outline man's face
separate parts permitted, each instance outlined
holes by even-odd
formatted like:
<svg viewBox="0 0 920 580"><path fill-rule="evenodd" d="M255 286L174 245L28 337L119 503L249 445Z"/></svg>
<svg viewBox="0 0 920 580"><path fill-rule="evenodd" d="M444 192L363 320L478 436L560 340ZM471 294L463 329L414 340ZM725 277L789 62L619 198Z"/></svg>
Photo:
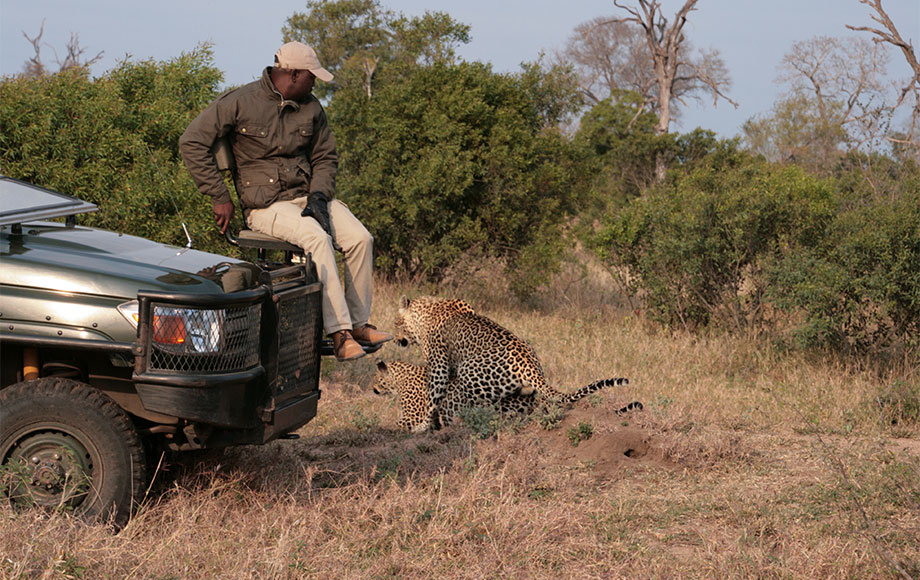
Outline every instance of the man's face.
<svg viewBox="0 0 920 580"><path fill-rule="evenodd" d="M293 100L301 100L307 97L312 91L315 81L315 75L311 72L307 70L297 70L292 72L291 83L289 93L286 97Z"/></svg>

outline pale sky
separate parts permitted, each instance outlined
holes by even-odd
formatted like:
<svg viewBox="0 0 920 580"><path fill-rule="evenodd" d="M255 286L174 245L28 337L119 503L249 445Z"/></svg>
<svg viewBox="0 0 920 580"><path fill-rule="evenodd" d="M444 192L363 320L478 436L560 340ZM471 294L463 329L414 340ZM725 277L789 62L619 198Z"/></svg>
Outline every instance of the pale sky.
<svg viewBox="0 0 920 580"><path fill-rule="evenodd" d="M161 0L150 2L119 0L0 0L0 75L18 74L34 50L22 33L35 37L45 19L42 60L54 70L55 48L62 57L71 33L76 33L88 57L103 51L103 59L92 68L93 75L101 75L125 58L167 60L194 49L201 42L212 42L216 66L224 72L226 86L241 84L259 76L281 42L281 30L290 15L306 10L306 1L243 1ZM769 112L782 88L775 83L779 63L793 43L820 35L844 37L856 35L844 25L875 25L870 18L870 8L855 0L700 0L695 11L690 13L685 32L696 48L718 48L734 83L728 93L740 106L736 109L722 100L714 109L711 100L685 110L681 124L671 130L688 131L699 126L725 137L735 136L748 118ZM411 17L423 14L426 10L446 12L454 19L471 26L472 41L457 50L463 59L491 63L495 72L518 72L520 62L535 61L542 52L550 53L563 47L577 25L599 16L623 15L609 0L380 0L383 6ZM883 0L883 5L905 38L920 51L920 0ZM910 74L903 55L892 51L889 67L890 77L904 79ZM664 13L672 17L684 0L663 0Z"/></svg>

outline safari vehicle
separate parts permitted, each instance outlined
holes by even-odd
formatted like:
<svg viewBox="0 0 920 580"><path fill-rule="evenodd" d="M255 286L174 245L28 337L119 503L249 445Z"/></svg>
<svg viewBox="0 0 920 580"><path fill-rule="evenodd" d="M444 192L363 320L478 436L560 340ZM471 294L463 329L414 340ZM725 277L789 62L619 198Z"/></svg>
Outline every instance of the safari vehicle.
<svg viewBox="0 0 920 580"><path fill-rule="evenodd" d="M191 249L160 244L146 239L77 225L77 215L98 210L94 204L0 175L0 433L0 494L17 503L71 509L87 516L123 524L146 487L148 465L163 450L180 451L264 443L288 436L316 416L322 342L321 287L308 256L299 263L260 265ZM276 240L249 240L249 245L274 242L278 249L295 250Z"/></svg>

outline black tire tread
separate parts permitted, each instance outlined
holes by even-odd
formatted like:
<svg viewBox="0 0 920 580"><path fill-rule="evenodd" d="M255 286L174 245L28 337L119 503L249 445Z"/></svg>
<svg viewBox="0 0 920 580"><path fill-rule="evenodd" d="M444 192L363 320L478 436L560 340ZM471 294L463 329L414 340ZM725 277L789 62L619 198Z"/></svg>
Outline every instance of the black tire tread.
<svg viewBox="0 0 920 580"><path fill-rule="evenodd" d="M113 518L116 525L124 525L133 510L135 503L142 497L146 483L146 464L143 446L133 423L127 413L109 397L102 392L86 384L71 379L56 377L47 377L18 383L0 391L0 408L20 398L30 399L34 397L63 399L75 405L82 405L101 413L124 442L129 453L132 467L131 496L131 505L119 507Z"/></svg>

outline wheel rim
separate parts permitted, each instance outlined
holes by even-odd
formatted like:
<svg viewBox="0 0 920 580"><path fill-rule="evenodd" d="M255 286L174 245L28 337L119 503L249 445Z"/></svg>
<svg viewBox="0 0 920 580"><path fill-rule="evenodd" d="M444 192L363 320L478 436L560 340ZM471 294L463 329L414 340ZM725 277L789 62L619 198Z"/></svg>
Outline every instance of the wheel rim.
<svg viewBox="0 0 920 580"><path fill-rule="evenodd" d="M8 488L10 499L15 502L57 508L75 508L84 502L93 486L95 465L91 448L83 444L75 435L64 430L59 426L51 426L41 429L33 429L19 437L8 453L7 470L10 483L3 486Z"/></svg>

